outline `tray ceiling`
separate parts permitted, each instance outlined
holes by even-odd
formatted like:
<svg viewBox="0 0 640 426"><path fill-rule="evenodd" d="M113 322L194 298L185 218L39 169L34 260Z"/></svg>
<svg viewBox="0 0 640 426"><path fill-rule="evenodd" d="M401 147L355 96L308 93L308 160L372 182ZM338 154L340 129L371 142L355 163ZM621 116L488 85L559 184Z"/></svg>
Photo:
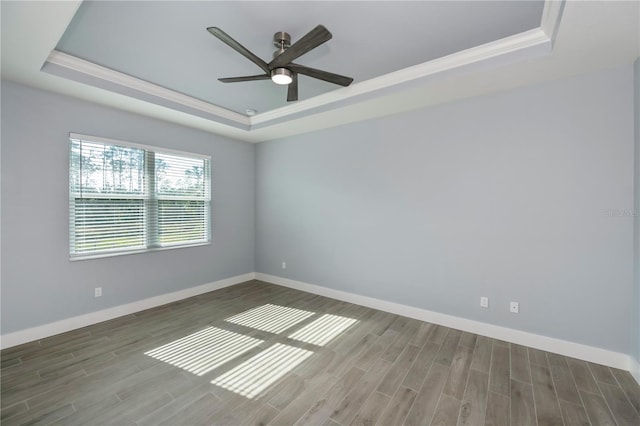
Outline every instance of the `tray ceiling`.
<svg viewBox="0 0 640 426"><path fill-rule="evenodd" d="M262 113L286 105L286 88L267 81L226 84L219 82L216 78L260 74L259 68L205 31L210 25L219 27L269 63L273 51L272 36L277 31L289 32L294 42L318 24L323 24L333 33L333 39L299 58L296 62L309 66L349 76L360 82L539 27L543 8L543 1L490 1L332 2L320 1L290 2L146 1L84 1L57 45L56 50L239 113L252 109ZM332 84L300 75L300 100L307 99L341 88Z"/></svg>
<svg viewBox="0 0 640 426"><path fill-rule="evenodd" d="M196 2L90 2L70 1L1 1L2 78L242 140L260 142L428 106L633 62L640 53L640 2L488 1L451 1L235 2L202 1ZM260 69L205 31L207 26L218 26L266 61L271 57L273 32L285 30L296 40L318 24L324 24L333 34L333 39L297 60L305 65L355 77L353 85L343 88L301 76L299 102L285 103L286 89L268 81L228 84L219 83L216 78L260 73ZM258 110L255 116L245 115L248 108Z"/></svg>

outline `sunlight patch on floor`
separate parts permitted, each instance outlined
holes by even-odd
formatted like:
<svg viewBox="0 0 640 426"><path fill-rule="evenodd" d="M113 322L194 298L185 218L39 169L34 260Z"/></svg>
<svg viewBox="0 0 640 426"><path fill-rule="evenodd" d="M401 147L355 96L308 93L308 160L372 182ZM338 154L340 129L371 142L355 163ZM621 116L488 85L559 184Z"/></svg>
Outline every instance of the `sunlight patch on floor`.
<svg viewBox="0 0 640 426"><path fill-rule="evenodd" d="M262 340L214 327L210 327L144 353L149 356L185 370L199 376L203 375L263 342Z"/></svg>
<svg viewBox="0 0 640 426"><path fill-rule="evenodd" d="M224 320L232 323L272 333L279 333L315 314L312 312L271 304L266 304L231 317Z"/></svg>
<svg viewBox="0 0 640 426"><path fill-rule="evenodd" d="M325 314L320 317L289 336L289 338L319 346L323 346L342 333L358 321L355 319L335 315Z"/></svg>
<svg viewBox="0 0 640 426"><path fill-rule="evenodd" d="M211 383L233 392L249 398L253 398L258 395L265 389L313 354L313 352L278 343L272 346L229 371L214 379Z"/></svg>

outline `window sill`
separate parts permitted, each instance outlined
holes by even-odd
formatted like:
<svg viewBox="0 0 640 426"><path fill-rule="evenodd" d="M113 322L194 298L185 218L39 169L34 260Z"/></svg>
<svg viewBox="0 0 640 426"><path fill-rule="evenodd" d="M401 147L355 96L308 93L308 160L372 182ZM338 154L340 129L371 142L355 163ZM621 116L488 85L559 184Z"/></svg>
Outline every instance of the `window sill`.
<svg viewBox="0 0 640 426"><path fill-rule="evenodd" d="M202 246L211 245L211 241L204 242L182 245L175 245L162 247L150 248L122 251L104 252L92 254L74 256L69 259L72 262L84 260L96 259L100 258L120 256L161 251Z"/></svg>

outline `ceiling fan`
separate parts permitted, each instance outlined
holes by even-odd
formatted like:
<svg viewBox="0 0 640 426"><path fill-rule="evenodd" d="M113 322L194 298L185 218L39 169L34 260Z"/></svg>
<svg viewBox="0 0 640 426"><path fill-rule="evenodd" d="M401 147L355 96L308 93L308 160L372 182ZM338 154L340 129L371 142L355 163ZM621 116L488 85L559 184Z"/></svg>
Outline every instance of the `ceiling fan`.
<svg viewBox="0 0 640 426"><path fill-rule="evenodd" d="M324 43L332 38L332 34L322 25L318 25L295 43L291 45L291 36L285 32L278 32L274 34L274 45L279 49L274 52L272 61L267 63L246 48L218 27L208 27L207 31L260 67L266 73L257 75L225 78L218 78L221 82L228 83L271 79L275 84L288 85L287 101L298 101L298 73L314 78L343 86L348 86L352 83L353 78L340 75L294 63L292 61Z"/></svg>

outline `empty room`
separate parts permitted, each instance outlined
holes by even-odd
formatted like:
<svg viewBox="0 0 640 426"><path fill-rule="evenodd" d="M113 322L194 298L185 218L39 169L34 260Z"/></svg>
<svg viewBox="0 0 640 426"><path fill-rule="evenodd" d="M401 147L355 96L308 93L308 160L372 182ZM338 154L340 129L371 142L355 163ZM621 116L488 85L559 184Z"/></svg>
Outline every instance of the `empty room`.
<svg viewBox="0 0 640 426"><path fill-rule="evenodd" d="M640 425L640 1L2 1L1 8L0 198L0 423L4 425L497 425Z"/></svg>

